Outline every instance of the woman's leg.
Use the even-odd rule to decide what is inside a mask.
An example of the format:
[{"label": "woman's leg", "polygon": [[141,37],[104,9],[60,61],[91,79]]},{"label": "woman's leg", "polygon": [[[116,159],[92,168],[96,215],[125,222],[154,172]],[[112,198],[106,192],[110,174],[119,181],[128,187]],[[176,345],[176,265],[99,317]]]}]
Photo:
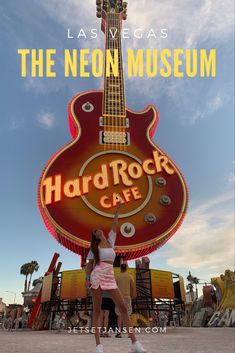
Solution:
[{"label": "woman's leg", "polygon": [[93,317],[92,324],[95,329],[95,335],[96,345],[99,345],[100,343],[100,333],[99,329],[100,325],[101,309],[101,303],[102,301],[101,290],[99,286],[98,289],[91,289],[93,301]]},{"label": "woman's leg", "polygon": [[126,328],[130,338],[131,338],[132,343],[136,342],[136,339],[135,334],[129,329],[133,327],[132,326],[131,321],[129,316],[124,302],[123,297],[119,289],[117,288],[118,289],[113,289],[108,291],[110,295],[114,302],[117,306],[122,318],[122,320]]}]

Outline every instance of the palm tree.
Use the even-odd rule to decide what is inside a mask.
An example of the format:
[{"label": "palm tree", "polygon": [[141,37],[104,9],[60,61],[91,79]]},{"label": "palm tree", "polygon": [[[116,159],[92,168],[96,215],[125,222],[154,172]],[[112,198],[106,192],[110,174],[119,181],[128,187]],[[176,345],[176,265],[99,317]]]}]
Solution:
[{"label": "palm tree", "polygon": [[33,273],[38,271],[39,267],[39,266],[38,262],[34,260],[33,262],[32,260],[30,264],[29,262],[29,272],[30,276],[28,286],[28,291],[29,291],[31,283],[32,275]]},{"label": "palm tree", "polygon": [[25,275],[24,291],[25,293],[27,290],[27,279],[30,272],[30,263],[26,263],[22,265],[20,269],[20,274]]}]

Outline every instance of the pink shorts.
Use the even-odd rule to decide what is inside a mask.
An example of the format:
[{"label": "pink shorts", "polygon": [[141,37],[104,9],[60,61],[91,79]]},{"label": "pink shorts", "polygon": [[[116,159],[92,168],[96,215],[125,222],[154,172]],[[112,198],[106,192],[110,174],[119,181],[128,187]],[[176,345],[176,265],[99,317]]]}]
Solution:
[{"label": "pink shorts", "polygon": [[96,265],[91,273],[90,280],[91,284],[91,288],[96,289],[100,286],[102,290],[109,290],[118,288],[117,285],[116,281],[114,276],[113,265],[105,262],[100,262],[100,263]]}]

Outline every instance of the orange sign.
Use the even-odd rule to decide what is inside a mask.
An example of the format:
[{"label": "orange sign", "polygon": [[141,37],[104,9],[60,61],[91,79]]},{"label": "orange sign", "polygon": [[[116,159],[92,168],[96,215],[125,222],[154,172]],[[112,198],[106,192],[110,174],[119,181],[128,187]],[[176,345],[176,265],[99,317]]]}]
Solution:
[{"label": "orange sign", "polygon": [[167,271],[153,270],[151,270],[151,276],[152,296],[154,298],[173,299],[174,297],[174,289],[173,282],[172,273]]},{"label": "orange sign", "polygon": [[87,298],[86,278],[85,270],[80,269],[82,270],[75,270],[63,271],[62,274],[61,282],[60,299],[68,299]]},{"label": "orange sign", "polygon": [[48,302],[49,302],[51,298],[52,284],[53,279],[53,275],[52,273],[44,277],[43,281],[42,292],[41,299],[41,303]]}]

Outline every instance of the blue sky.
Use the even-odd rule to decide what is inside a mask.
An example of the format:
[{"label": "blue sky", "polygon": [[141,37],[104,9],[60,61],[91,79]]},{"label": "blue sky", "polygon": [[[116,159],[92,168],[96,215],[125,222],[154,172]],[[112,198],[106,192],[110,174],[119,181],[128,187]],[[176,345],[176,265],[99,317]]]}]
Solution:
[{"label": "blue sky", "polygon": [[[168,78],[126,78],[126,100],[131,109],[140,110],[148,103],[154,104],[159,112],[159,123],[154,139],[176,162],[185,176],[189,190],[189,208],[184,224],[171,240],[162,248],[150,255],[151,267],[168,270],[186,276],[189,270],[198,277],[207,280],[233,266],[233,251],[234,153],[233,119],[234,111],[234,91],[233,2],[229,0],[223,2],[216,0],[185,1],[163,0],[129,2],[128,19],[123,25],[129,29],[130,38],[123,41],[124,57],[128,48],[186,48],[217,48],[217,78]],[[102,80],[94,78],[64,78],[61,73],[54,79],[20,78],[20,63],[17,48],[56,48],[58,53],[57,71],[62,72],[62,53],[65,48],[103,48],[103,37],[100,32],[98,39],[91,39],[88,33],[91,28],[100,28],[100,24],[95,15],[95,2],[91,0],[82,3],[76,0],[11,0],[0,3],[0,65],[1,69],[0,140],[1,179],[0,188],[0,221],[1,243],[0,268],[0,296],[8,303],[13,301],[13,294],[4,291],[17,292],[17,301],[21,302],[24,279],[19,273],[20,265],[35,259],[41,265],[36,277],[44,274],[54,252],[60,252],[63,270],[79,268],[80,258],[55,242],[46,230],[37,209],[36,192],[39,176],[47,160],[70,139],[67,122],[67,103],[76,92],[102,87]],[[157,35],[157,39],[137,39],[132,36],[135,28],[142,28],[145,36],[152,27]],[[80,28],[86,29],[87,39],[67,39],[68,27],[74,33],[79,32]],[[162,40],[159,35],[161,28],[168,28],[168,37]]]}]

